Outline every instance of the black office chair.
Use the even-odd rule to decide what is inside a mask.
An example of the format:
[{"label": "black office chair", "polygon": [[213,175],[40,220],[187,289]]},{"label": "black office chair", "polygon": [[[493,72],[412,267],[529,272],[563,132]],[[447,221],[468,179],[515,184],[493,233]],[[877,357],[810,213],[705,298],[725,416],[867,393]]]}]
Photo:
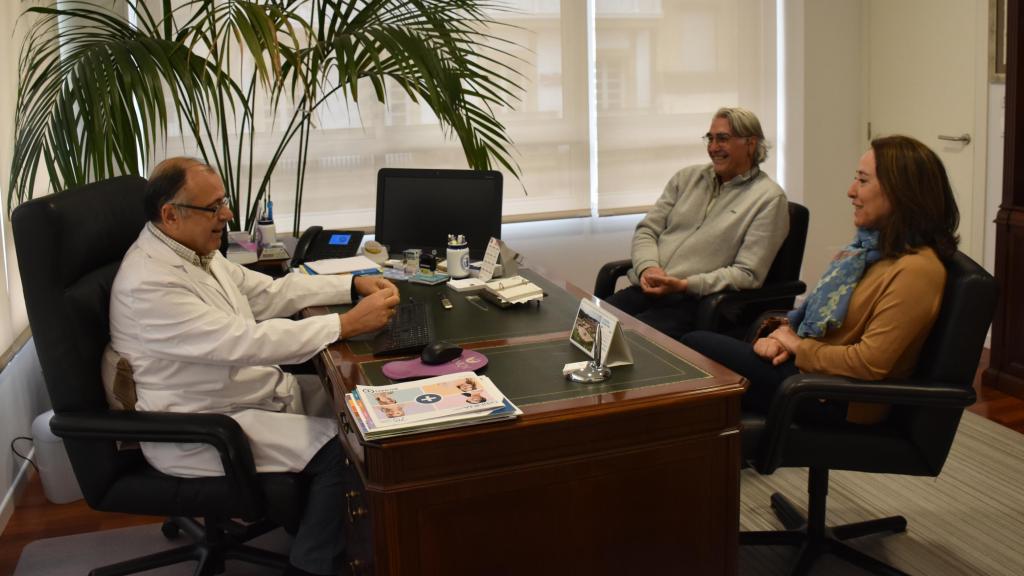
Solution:
[{"label": "black office chair", "polygon": [[[741,533],[741,545],[790,545],[803,547],[791,575],[807,574],[820,554],[832,553],[875,574],[900,575],[904,573],[846,545],[843,540],[884,532],[900,532],[906,530],[906,518],[898,516],[829,528],[824,525],[829,469],[921,476],[938,476],[945,462],[964,408],[974,402],[973,380],[997,298],[996,280],[968,257],[958,252],[946,265],[948,275],[940,314],[925,344],[913,376],[909,380],[862,382],[841,377],[801,374],[788,378],[777,392],[767,416],[744,413],[742,438],[744,457],[760,474],[772,474],[778,467],[809,467],[807,519],[780,492],[773,495],[770,503],[787,530]],[[798,403],[809,398],[892,404],[894,409],[883,423],[869,426],[853,425],[821,426],[792,422]]]},{"label": "black office chair", "polygon": [[[752,322],[767,310],[792,309],[795,298],[806,290],[806,285],[799,278],[808,229],[809,213],[806,207],[794,202],[789,202],[789,231],[772,264],[761,288],[737,291],[722,291],[706,295],[700,299],[695,320],[695,330],[707,330],[742,337]],[[607,263],[601,268],[595,282],[594,295],[605,300],[614,293],[618,278],[625,275],[632,266],[632,260],[626,259]]]},{"label": "black office chair", "polygon": [[[120,177],[27,202],[13,211],[12,224],[31,329],[54,412],[50,428],[63,439],[74,473],[88,504],[96,510],[173,517],[163,528],[165,535],[175,536],[180,528],[194,538],[194,544],[94,570],[89,574],[103,575],[129,574],[189,560],[199,562],[195,574],[223,573],[225,559],[236,559],[282,569],[287,565],[287,557],[246,546],[242,543],[280,524],[294,533],[302,514],[307,488],[300,474],[257,474],[248,440],[238,423],[226,415],[109,411],[100,374],[101,355],[110,338],[108,313],[111,286],[123,256],[144,225],[143,192],[146,180],[136,177]],[[161,474],[147,464],[139,450],[119,450],[117,441],[176,442],[204,442],[218,448],[226,476],[187,479]],[[244,526],[231,518],[251,523]]]}]

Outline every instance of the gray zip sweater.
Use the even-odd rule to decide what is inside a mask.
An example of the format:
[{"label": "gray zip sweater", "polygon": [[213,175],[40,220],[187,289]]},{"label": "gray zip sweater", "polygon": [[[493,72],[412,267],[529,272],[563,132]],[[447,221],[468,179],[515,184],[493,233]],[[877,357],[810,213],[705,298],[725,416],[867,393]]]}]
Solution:
[{"label": "gray zip sweater", "polygon": [[[762,285],[776,253],[787,235],[789,226],[787,201],[783,190],[756,166],[719,187],[711,164],[686,167],[674,175],[653,207],[637,226],[632,243],[633,270],[629,272],[629,280],[637,285],[639,276],[647,267],[660,266],[671,276],[688,280],[687,293],[698,296],[727,289],[736,290],[757,288]],[[708,209],[716,188],[719,195]]]}]

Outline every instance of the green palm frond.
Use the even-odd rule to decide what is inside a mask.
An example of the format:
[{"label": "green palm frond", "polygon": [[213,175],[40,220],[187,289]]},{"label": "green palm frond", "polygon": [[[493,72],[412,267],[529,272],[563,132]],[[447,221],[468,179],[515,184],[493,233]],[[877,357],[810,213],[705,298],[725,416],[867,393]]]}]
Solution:
[{"label": "green palm frond", "polygon": [[[318,33],[310,38],[309,46],[293,58],[283,71],[292,99],[297,102],[297,115],[282,141],[281,151],[295,135],[307,134],[314,110],[338,91],[354,103],[360,102],[359,81],[368,80],[378,101],[386,104],[389,79],[415,101],[430,106],[447,135],[458,137],[470,168],[491,169],[498,163],[518,178],[521,171],[514,157],[514,145],[504,125],[496,118],[495,108],[512,108],[519,98],[521,74],[502,60],[518,60],[502,47],[508,44],[487,30],[502,25],[488,18],[487,11],[501,11],[503,7],[477,0],[314,0],[311,4],[311,27]],[[301,191],[304,165],[301,161],[297,188]],[[294,227],[299,230],[300,211],[296,209]]]},{"label": "green palm frond", "polygon": [[[491,31],[500,25],[487,16],[504,8],[483,0],[164,0],[158,13],[151,8],[158,3],[127,0],[134,24],[95,1],[63,1],[58,8],[29,8],[38,19],[30,28],[19,59],[20,77],[8,209],[32,196],[38,167],[45,166],[52,189],[57,191],[120,174],[139,174],[173,118],[195,142],[201,156],[221,172],[234,208],[245,207],[245,223],[238,208],[234,227],[251,225],[276,167],[297,137],[298,169],[295,215],[300,214],[307,155],[317,109],[337,92],[359,105],[361,80],[370,83],[373,98],[386,104],[389,83],[432,109],[447,136],[458,138],[470,168],[487,170],[498,164],[519,177],[513,143],[495,112],[517,103],[522,76],[506,62],[516,62],[509,43]],[[287,99],[293,109],[265,173],[253,180],[254,98],[265,92],[273,112]],[[69,18],[76,26],[61,26]]]},{"label": "green palm frond", "polygon": [[[194,119],[227,93],[235,103],[241,94],[236,84],[220,68],[179,42],[161,37],[152,30],[129,25],[124,19],[99,7],[81,2],[68,2],[61,9],[38,7],[27,10],[40,16],[29,32],[19,60],[20,77],[15,118],[15,145],[11,176],[9,205],[31,198],[37,166],[42,162],[48,172],[51,188],[57,191],[120,174],[141,174],[142,162],[166,130],[169,111],[175,111],[182,117]],[[61,26],[62,19],[75,21],[76,26]],[[140,19],[140,24],[155,24],[151,19]]]}]

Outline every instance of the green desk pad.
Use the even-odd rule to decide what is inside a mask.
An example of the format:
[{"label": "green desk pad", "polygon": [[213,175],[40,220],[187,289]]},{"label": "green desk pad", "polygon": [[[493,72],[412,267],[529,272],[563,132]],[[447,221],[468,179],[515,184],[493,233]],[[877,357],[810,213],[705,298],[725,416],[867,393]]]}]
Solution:
[{"label": "green desk pad", "polygon": [[[611,378],[600,384],[579,384],[568,381],[562,374],[563,364],[588,360],[588,356],[571,344],[567,338],[537,343],[501,346],[476,350],[488,356],[488,365],[480,372],[491,378],[501,391],[516,405],[523,406],[561,400],[581,398],[595,395],[711,377],[706,373],[633,331],[624,331],[635,364],[612,368]],[[370,385],[385,385],[393,383],[382,372],[382,366],[391,360],[364,362],[360,366]]]},{"label": "green desk pad", "polygon": [[[516,305],[504,309],[481,298],[476,301],[479,306],[465,298],[473,293],[460,293],[449,289],[443,284],[431,286],[401,282],[396,283],[403,300],[410,298],[429,303],[437,339],[461,344],[565,331],[572,327],[580,300],[538,275],[528,270],[521,270],[519,274],[539,285],[547,294],[542,301]],[[364,335],[347,341],[353,353],[363,355],[372,353],[371,342],[373,335]],[[440,305],[441,295],[447,296],[454,306],[447,311]],[[348,310],[351,306],[331,306],[329,311],[339,313]]]}]

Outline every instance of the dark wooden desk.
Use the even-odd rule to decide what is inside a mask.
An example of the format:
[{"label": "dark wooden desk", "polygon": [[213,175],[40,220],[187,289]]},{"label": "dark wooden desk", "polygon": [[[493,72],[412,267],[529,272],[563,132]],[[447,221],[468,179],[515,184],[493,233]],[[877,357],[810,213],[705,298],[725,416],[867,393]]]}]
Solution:
[{"label": "dark wooden desk", "polygon": [[[339,401],[341,440],[362,485],[348,494],[349,551],[356,574],[462,576],[532,575],[735,574],[739,523],[740,397],[744,389],[740,377],[627,316],[618,313],[630,335],[693,365],[710,376],[626,389],[601,384],[578,397],[518,402],[525,415],[513,421],[364,443],[352,429]],[[365,342],[335,344],[319,355],[319,367],[339,400],[357,384],[370,384],[371,367],[381,360],[364,353]],[[525,344],[548,343],[562,354],[576,307],[565,316],[564,330],[466,343],[486,354]],[[562,301],[590,296],[569,284],[558,284]],[[460,295],[452,295],[456,308],[471,305]],[[434,316],[440,332],[446,319],[440,312]],[[502,378],[487,372],[501,388]]]}]

